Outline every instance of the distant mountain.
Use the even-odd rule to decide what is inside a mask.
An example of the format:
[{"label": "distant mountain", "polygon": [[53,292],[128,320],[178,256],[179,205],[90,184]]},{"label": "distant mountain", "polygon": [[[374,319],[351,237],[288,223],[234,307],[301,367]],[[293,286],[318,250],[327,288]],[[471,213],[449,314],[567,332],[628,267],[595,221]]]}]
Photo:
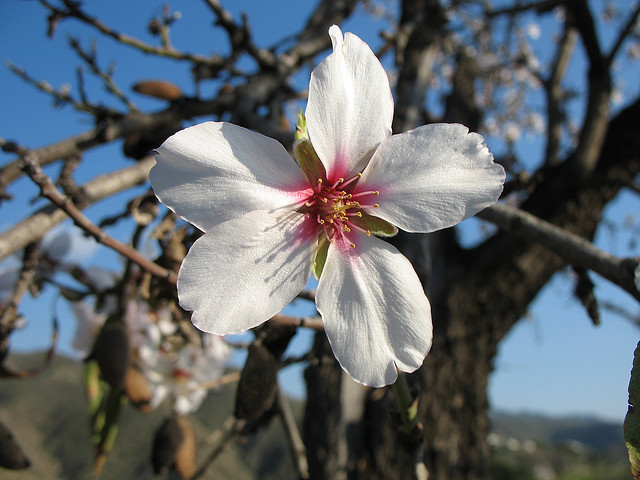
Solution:
[{"label": "distant mountain", "polygon": [[603,451],[617,451],[626,457],[626,449],[623,438],[623,428],[622,423],[607,422],[596,418],[583,416],[567,417],[551,417],[529,413],[522,413],[518,414],[498,412],[493,412],[491,416],[492,430],[496,433],[506,437],[512,437],[522,440],[532,440],[553,446],[557,446],[569,442],[578,442],[588,448]]}]

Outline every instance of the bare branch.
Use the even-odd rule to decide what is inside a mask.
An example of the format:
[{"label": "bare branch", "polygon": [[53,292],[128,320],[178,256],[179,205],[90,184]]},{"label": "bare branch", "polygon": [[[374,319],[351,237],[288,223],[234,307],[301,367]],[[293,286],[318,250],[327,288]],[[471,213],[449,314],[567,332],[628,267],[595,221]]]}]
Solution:
[{"label": "bare branch", "polygon": [[579,138],[579,144],[571,160],[574,169],[574,173],[579,179],[587,177],[596,166],[607,131],[610,107],[611,85],[611,76],[608,63],[602,53],[592,15],[586,0],[576,0],[567,3],[574,23],[581,36],[589,61],[588,87],[589,89],[585,115]]},{"label": "bare branch", "polygon": [[22,267],[12,292],[7,301],[2,300],[2,305],[3,311],[0,315],[0,358],[2,358],[5,346],[5,340],[14,328],[18,316],[17,309],[23,297],[34,282],[36,269],[38,264],[39,248],[37,244],[33,243],[25,248],[22,260]]},{"label": "bare branch", "polygon": [[543,82],[546,91],[548,124],[547,131],[547,141],[545,157],[545,163],[552,166],[558,162],[559,149],[564,123],[564,93],[561,83],[568,67],[571,55],[575,47],[577,35],[575,29],[567,22],[565,22],[563,34],[562,38],[559,43],[553,63],[551,73],[548,79]]},{"label": "bare branch", "polygon": [[206,472],[211,463],[222,453],[232,440],[239,436],[247,421],[230,416],[224,423],[222,427],[214,432],[207,438],[206,443],[213,444],[214,446],[212,450],[193,476],[191,480],[195,480],[202,477]]},{"label": "bare branch", "polygon": [[478,216],[490,222],[507,231],[531,241],[536,241],[550,249],[567,261],[570,265],[592,270],[622,288],[635,298],[640,301],[640,293],[634,284],[634,270],[638,263],[638,259],[623,259],[617,258],[599,249],[589,241],[517,208],[502,204],[497,204],[480,212]]},{"label": "bare branch", "polygon": [[94,53],[89,54],[82,48],[78,39],[74,38],[70,38],[69,41],[70,45],[82,60],[84,60],[94,74],[101,78],[105,85],[106,89],[119,99],[126,105],[128,109],[135,112],[139,111],[135,104],[129,99],[115,83],[110,75],[102,71],[97,64],[97,61]]},{"label": "bare branch", "polygon": [[112,38],[122,44],[133,47],[147,54],[152,54],[177,60],[193,62],[195,64],[203,65],[216,68],[223,68],[225,60],[216,55],[209,57],[178,51],[172,48],[158,47],[148,44],[134,37],[117,32],[101,22],[96,18],[90,16],[83,11],[78,4],[69,0],[63,0],[67,10],[59,9],[52,5],[46,0],[39,0],[41,4],[51,11],[53,15],[57,15],[60,18],[72,17],[96,29],[105,35]]},{"label": "bare branch", "polygon": [[242,26],[239,26],[233,19],[232,15],[226,10],[222,6],[218,0],[205,0],[205,2],[217,16],[217,24],[221,26],[227,31],[231,45],[235,55],[239,54],[243,49],[257,61],[261,68],[268,69],[273,69],[276,65],[277,60],[273,53],[265,49],[259,48],[253,43],[247,22],[245,18]]},{"label": "bare branch", "polygon": [[287,438],[296,469],[298,473],[299,478],[304,480],[310,478],[309,471],[309,467],[306,456],[306,449],[298,429],[291,407],[289,400],[283,392],[279,389],[276,400],[282,423],[287,434]]},{"label": "bare branch", "polygon": [[618,37],[609,53],[606,57],[607,62],[611,64],[622,45],[627,38],[633,31],[634,26],[638,20],[640,13],[640,4],[636,4],[635,8],[624,27],[620,31]]},{"label": "bare branch", "polygon": [[523,4],[518,3],[516,6],[493,10],[486,11],[489,17],[493,17],[503,15],[514,15],[531,10],[534,10],[540,13],[543,12],[548,11],[564,3],[565,0],[541,0]]},{"label": "bare branch", "polygon": [[114,250],[138,265],[151,274],[165,279],[171,283],[176,284],[177,278],[175,273],[156,264],[145,257],[135,249],[113,238],[85,217],[71,199],[60,193],[52,181],[43,171],[36,158],[30,151],[21,152],[25,170],[29,176],[39,187],[42,195],[71,217],[76,225],[88,233],[98,242]]},{"label": "bare branch", "polygon": [[[24,220],[11,228],[0,234],[0,261],[29,244],[37,241],[51,228],[68,218],[65,212],[54,205],[47,205]],[[155,162],[154,157],[147,157],[133,166],[110,174],[102,175],[88,182],[82,186],[87,200],[87,206],[111,195],[146,181],[149,171]]]},{"label": "bare branch", "polygon": [[9,69],[27,83],[35,87],[39,90],[49,95],[53,98],[55,105],[60,106],[66,104],[71,105],[75,110],[86,112],[96,116],[103,115],[107,113],[115,114],[116,112],[105,107],[92,104],[81,94],[81,100],[79,101],[73,98],[67,89],[63,88],[55,90],[52,85],[45,81],[39,81],[32,77],[22,68],[17,66],[7,60],[6,64]]},{"label": "bare branch", "polygon": [[324,330],[324,325],[320,317],[293,317],[281,314],[277,314],[272,317],[269,321],[276,324],[286,326],[291,326],[308,328],[320,331]]}]

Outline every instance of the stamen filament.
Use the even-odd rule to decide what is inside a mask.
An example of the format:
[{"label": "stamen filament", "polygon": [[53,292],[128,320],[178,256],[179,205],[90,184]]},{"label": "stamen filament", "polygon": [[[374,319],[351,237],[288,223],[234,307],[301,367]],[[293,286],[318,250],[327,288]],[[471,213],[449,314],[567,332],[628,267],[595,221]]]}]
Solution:
[{"label": "stamen filament", "polygon": [[355,198],[360,196],[369,195],[379,195],[380,193],[380,192],[376,190],[377,191],[368,191],[360,192],[351,195],[351,198]]},{"label": "stamen filament", "polygon": [[346,181],[343,181],[345,180],[341,178],[342,182],[343,182],[341,186],[342,188],[356,180],[361,178],[362,177],[362,173],[359,173],[357,174]]}]

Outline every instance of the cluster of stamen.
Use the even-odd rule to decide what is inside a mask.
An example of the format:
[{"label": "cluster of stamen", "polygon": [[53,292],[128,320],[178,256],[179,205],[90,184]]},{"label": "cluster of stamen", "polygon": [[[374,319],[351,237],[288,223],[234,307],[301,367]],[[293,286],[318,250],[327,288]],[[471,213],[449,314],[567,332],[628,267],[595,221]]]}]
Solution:
[{"label": "cluster of stamen", "polygon": [[356,245],[345,236],[354,229],[371,236],[370,231],[363,228],[354,223],[355,217],[363,217],[362,209],[370,207],[376,208],[379,204],[362,204],[357,200],[364,196],[379,195],[379,191],[367,191],[355,193],[350,193],[353,187],[352,183],[358,180],[363,175],[359,173],[350,179],[339,178],[333,185],[326,184],[322,179],[318,179],[311,197],[305,202],[305,206],[310,208],[310,212],[315,218],[318,224],[322,227],[325,237],[329,242],[333,242],[336,235],[340,235],[353,249]]}]

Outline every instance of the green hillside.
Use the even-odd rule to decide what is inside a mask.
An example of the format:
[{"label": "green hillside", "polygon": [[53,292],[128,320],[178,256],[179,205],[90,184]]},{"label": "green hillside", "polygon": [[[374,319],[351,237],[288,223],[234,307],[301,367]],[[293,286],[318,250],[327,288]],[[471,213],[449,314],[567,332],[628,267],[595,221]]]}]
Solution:
[{"label": "green hillside", "polygon": [[[58,356],[49,368],[40,375],[26,380],[4,379],[0,381],[0,420],[11,430],[31,462],[31,467],[22,471],[0,470],[0,478],[8,480],[37,480],[44,479],[59,480],[91,478],[92,452],[89,435],[86,398],[82,385],[82,364],[78,361]],[[268,427],[246,442],[236,440],[214,461],[202,478],[249,480],[291,478],[293,471],[289,463],[280,423],[274,420]],[[116,443],[99,478],[103,480],[119,480],[133,478],[141,480],[157,478],[153,473],[150,461],[154,433],[169,412],[168,405],[164,404],[158,410],[144,414],[132,407],[124,408]],[[204,458],[212,448],[206,443],[206,438],[228,418],[233,408],[234,388],[231,386],[218,392],[212,392],[192,420]],[[14,366],[24,367],[41,363],[42,355],[12,356],[9,362]]]}]

